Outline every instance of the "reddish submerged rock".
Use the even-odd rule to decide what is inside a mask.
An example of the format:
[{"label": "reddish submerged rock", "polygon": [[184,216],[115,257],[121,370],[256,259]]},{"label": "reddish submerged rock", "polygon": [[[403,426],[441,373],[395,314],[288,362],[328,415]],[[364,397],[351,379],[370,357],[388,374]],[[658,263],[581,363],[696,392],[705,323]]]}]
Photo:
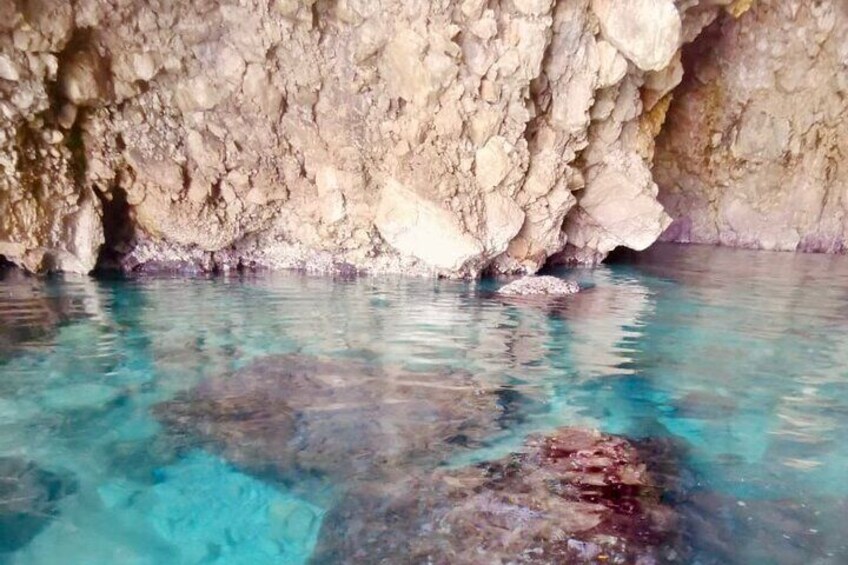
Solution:
[{"label": "reddish submerged rock", "polygon": [[342,362],[299,355],[281,355],[260,359],[226,378],[212,379],[154,410],[178,446],[201,447],[215,451],[249,472],[302,482],[305,476],[328,476],[336,493],[330,502],[314,558],[315,563],[639,563],[644,565],[684,558],[677,512],[662,499],[666,491],[675,489],[677,451],[660,441],[635,441],[590,430],[563,428],[548,436],[529,436],[522,451],[497,460],[460,468],[439,467],[462,447],[479,444],[500,430],[499,418],[507,411],[494,388],[483,386],[475,377],[461,372],[407,373],[353,361]]},{"label": "reddish submerged rock", "polygon": [[523,452],[475,466],[413,475],[396,482],[364,484],[351,491],[327,516],[314,560],[318,563],[584,563],[654,563],[671,561],[683,558],[677,513],[661,499],[666,481],[663,473],[649,468],[670,456],[668,450],[593,431],[565,428],[547,437],[530,437]]}]

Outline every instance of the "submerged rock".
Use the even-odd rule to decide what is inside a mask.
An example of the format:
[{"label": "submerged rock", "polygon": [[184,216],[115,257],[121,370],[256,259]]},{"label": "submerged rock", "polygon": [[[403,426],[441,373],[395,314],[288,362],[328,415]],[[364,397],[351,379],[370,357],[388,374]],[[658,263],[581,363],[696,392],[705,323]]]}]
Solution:
[{"label": "submerged rock", "polygon": [[689,529],[698,533],[693,540],[699,553],[710,557],[701,561],[704,565],[763,563],[773,563],[783,565],[802,563],[848,563],[848,543],[845,536],[845,517],[848,513],[848,499],[840,492],[831,497],[808,496],[804,493],[774,493],[775,498],[741,498],[713,491],[693,492],[681,510]]},{"label": "submerged rock", "polygon": [[17,351],[50,342],[62,325],[74,319],[85,315],[85,309],[81,300],[62,294],[53,293],[39,280],[25,275],[19,270],[13,269],[8,271],[0,270],[0,343],[0,363]]},{"label": "submerged rock", "polygon": [[187,446],[208,445],[236,464],[258,472],[269,472],[282,478],[306,471],[329,475],[338,480],[371,479],[394,472],[415,460],[416,464],[438,464],[447,453],[463,446],[471,446],[499,429],[498,418],[502,411],[498,396],[465,373],[401,373],[351,360],[332,360],[296,355],[280,355],[262,358],[225,379],[211,379],[155,409],[157,416],[169,427],[171,438]]},{"label": "submerged rock", "polygon": [[550,276],[526,276],[501,287],[498,291],[499,294],[510,296],[541,295],[565,295],[574,294],[580,291],[580,286],[575,281],[568,281],[558,278]]},{"label": "submerged rock", "polygon": [[315,563],[573,563],[602,561],[612,563],[652,563],[684,558],[677,513],[663,501],[664,487],[672,485],[665,473],[673,472],[672,453],[661,444],[637,443],[621,437],[566,427],[547,437],[530,437],[523,452],[474,466],[413,475],[391,483],[370,482],[351,491],[327,516],[314,558]]},{"label": "submerged rock", "polygon": [[58,504],[61,499],[77,490],[76,481],[72,478],[43,469],[32,462],[13,457],[0,457],[0,554],[15,551],[25,546],[59,514]]}]

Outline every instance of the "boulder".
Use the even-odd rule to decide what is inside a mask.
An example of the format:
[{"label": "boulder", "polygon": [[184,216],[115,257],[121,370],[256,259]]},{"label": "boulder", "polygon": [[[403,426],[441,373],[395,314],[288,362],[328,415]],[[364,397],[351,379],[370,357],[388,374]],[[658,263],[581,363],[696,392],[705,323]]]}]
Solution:
[{"label": "boulder", "polygon": [[657,71],[667,67],[680,45],[680,37],[682,26],[680,15],[672,0],[592,0],[592,9],[599,21],[602,32],[607,41],[615,47],[642,70],[649,71]]},{"label": "boulder", "polygon": [[328,511],[313,559],[314,563],[394,563],[399,562],[468,564],[485,563],[654,563],[686,558],[678,516],[672,507],[663,501],[664,487],[673,487],[677,451],[664,443],[640,442],[584,429],[564,428],[547,435],[528,438],[524,451],[472,466],[412,475],[391,483],[372,482],[349,492],[339,505]]},{"label": "boulder", "polygon": [[580,291],[580,285],[573,281],[568,281],[552,276],[526,276],[501,287],[496,293],[508,296],[549,295],[556,296],[574,294]]},{"label": "boulder", "polygon": [[377,479],[412,465],[434,465],[461,447],[472,447],[501,428],[497,418],[504,410],[496,391],[487,389],[474,377],[464,372],[416,373],[399,371],[350,360],[341,361],[298,355],[278,355],[259,359],[226,378],[206,380],[192,390],[157,406],[154,412],[167,427],[173,440],[184,446],[207,446],[244,468],[282,478],[306,472],[329,476],[342,482]]}]

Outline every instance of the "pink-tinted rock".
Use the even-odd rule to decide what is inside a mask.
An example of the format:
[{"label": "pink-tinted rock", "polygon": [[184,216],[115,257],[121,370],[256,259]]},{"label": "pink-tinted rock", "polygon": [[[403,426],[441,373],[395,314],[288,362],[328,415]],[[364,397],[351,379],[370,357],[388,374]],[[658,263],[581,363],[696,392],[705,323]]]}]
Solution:
[{"label": "pink-tinted rock", "polygon": [[530,437],[523,452],[475,466],[418,473],[390,483],[373,482],[356,486],[327,517],[316,554],[315,563],[580,563],[584,562],[641,563],[661,562],[683,557],[678,518],[674,510],[662,501],[663,487],[669,483],[665,474],[671,452],[658,444],[638,444],[620,437],[566,427],[547,437]]}]

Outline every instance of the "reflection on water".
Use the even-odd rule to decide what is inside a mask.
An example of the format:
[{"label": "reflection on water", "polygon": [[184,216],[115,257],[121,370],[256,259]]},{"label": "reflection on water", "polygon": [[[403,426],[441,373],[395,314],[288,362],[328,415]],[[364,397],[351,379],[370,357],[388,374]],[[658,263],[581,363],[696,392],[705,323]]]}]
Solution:
[{"label": "reflection on water", "polygon": [[[360,532],[363,538],[385,540],[385,516],[416,523],[398,513],[343,511],[350,500],[369,509],[415,476],[419,486],[434,484],[432,477],[466,477],[476,463],[498,461],[523,448],[527,435],[568,426],[677,445],[674,483],[663,499],[674,507],[683,554],[701,563],[842,563],[848,561],[848,481],[848,265],[845,257],[757,253],[697,247],[660,247],[626,264],[562,272],[590,288],[559,303],[527,305],[494,298],[495,284],[389,278],[328,279],[286,273],[216,279],[40,280],[10,274],[0,285],[0,459],[74,487],[50,499],[50,511],[30,523],[10,498],[44,496],[45,480],[0,478],[18,490],[0,490],[0,522],[21,524],[14,536],[0,530],[0,562],[21,563],[223,563],[306,562],[315,546],[332,547],[337,531]],[[573,539],[569,551],[593,547]],[[418,505],[415,521],[429,511]],[[429,501],[444,487],[431,487]],[[321,529],[327,515],[335,525]]]}]

